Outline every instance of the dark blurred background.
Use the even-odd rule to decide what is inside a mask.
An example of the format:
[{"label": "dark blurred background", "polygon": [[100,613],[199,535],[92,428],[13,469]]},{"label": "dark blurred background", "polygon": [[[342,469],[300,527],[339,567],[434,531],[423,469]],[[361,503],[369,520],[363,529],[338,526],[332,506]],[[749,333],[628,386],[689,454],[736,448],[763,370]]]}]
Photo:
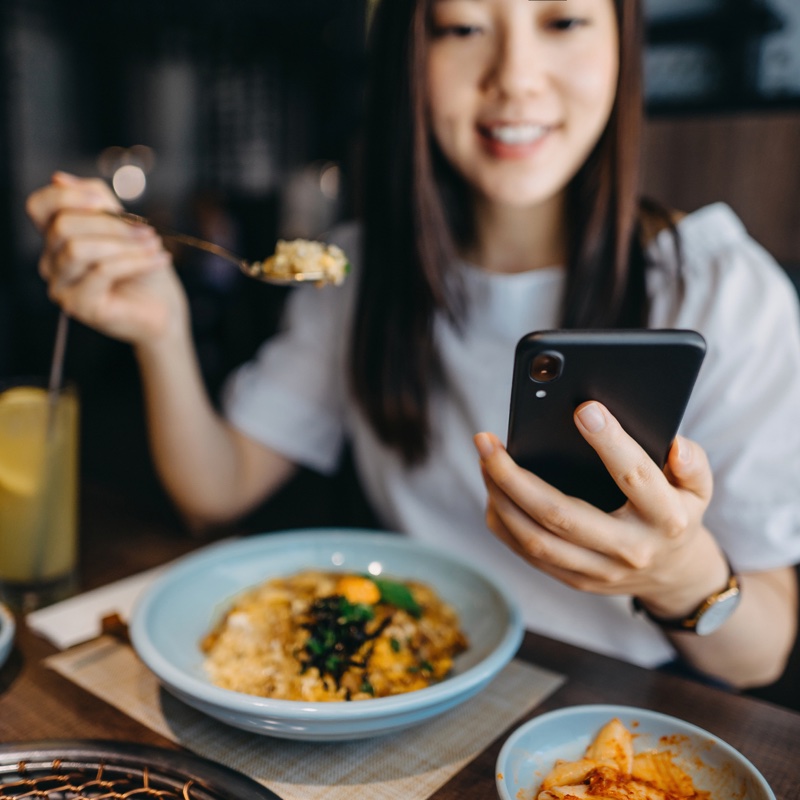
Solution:
[{"label": "dark blurred background", "polygon": [[[169,226],[216,241],[253,259],[271,253],[276,237],[313,237],[354,212],[353,177],[358,168],[368,0],[109,0],[0,0],[0,376],[48,373],[57,315],[35,270],[41,239],[24,214],[24,199],[57,169],[106,178],[130,209]],[[717,200],[727,201],[796,281],[800,268],[800,4],[795,0],[648,0],[645,70],[647,112],[644,190],[666,203],[688,211]],[[72,323],[64,372],[79,385],[82,401],[82,473],[85,481],[118,489],[138,501],[171,511],[153,472],[147,452],[138,380],[129,348]],[[205,380],[214,396],[227,372],[250,355],[276,328],[286,291],[254,283],[211,257],[183,251],[178,263],[192,303],[195,335]],[[347,458],[339,475],[327,479],[305,472],[249,521],[254,530],[320,524],[372,524]]]},{"label": "dark blurred background", "polygon": [[[366,0],[225,0],[142,0],[135,3],[86,0],[2,0],[0,23],[0,374],[46,374],[52,353],[56,313],[35,270],[42,239],[24,215],[24,198],[58,169],[107,179],[128,208],[173,228],[208,238],[252,259],[272,253],[276,237],[313,237],[353,211],[348,189],[356,158],[364,70]],[[64,374],[78,384],[82,400],[82,471],[85,478],[120,486],[146,503],[166,503],[147,455],[137,375],[129,348],[71,323]],[[187,249],[176,254],[192,305],[194,330],[204,376],[213,395],[231,367],[252,355],[259,343],[274,331],[286,291],[251,281],[214,257]],[[321,521],[331,506],[321,501],[308,518]]]}]

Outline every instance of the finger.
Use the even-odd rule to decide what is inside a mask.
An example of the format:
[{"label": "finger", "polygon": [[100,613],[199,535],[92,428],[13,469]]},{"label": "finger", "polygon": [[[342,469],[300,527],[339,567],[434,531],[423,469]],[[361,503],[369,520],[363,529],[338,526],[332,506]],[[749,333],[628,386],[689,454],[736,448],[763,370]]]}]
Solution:
[{"label": "finger", "polygon": [[131,223],[108,214],[99,213],[95,210],[75,209],[68,208],[55,212],[47,226],[45,233],[48,248],[56,250],[69,240],[82,237],[117,238],[127,241],[154,241],[159,238],[153,227],[137,223]]},{"label": "finger", "polygon": [[486,514],[485,518],[488,529],[503,543],[513,552],[525,559],[526,555],[515,537],[510,533],[490,500],[487,504]]},{"label": "finger", "polygon": [[510,549],[518,555],[530,560],[516,537],[510,532],[498,510],[493,499],[493,494],[497,489],[488,473],[485,464],[481,462],[480,467],[482,476],[488,495],[485,518],[486,524],[489,530]]},{"label": "finger", "polygon": [[505,536],[511,537],[516,544],[514,549],[537,566],[547,565],[586,576],[593,580],[600,579],[606,580],[616,569],[614,559],[599,551],[574,542],[581,536],[566,538],[541,525],[495,484],[488,472],[485,478],[489,499],[489,505]]},{"label": "finger", "polygon": [[666,473],[668,478],[673,485],[692,494],[705,503],[711,500],[713,489],[713,475],[704,449],[696,443],[682,436],[677,436],[670,450],[667,461]]},{"label": "finger", "polygon": [[[540,571],[573,588],[583,591],[607,594],[620,594],[620,582],[625,576],[620,573],[618,564],[606,562],[600,567],[600,572],[592,575],[559,566],[547,560],[539,558],[524,548],[517,537],[509,529],[491,499],[487,502],[486,520],[487,526],[492,533],[513,552]],[[486,475],[484,480],[492,480]]]},{"label": "finger", "polygon": [[660,468],[636,441],[626,433],[614,416],[600,402],[590,401],[580,405],[575,412],[576,425],[583,436],[598,454],[616,484],[644,518],[658,525],[673,525],[675,519],[684,517],[684,509]]},{"label": "finger", "polygon": [[144,243],[134,243],[118,239],[88,238],[70,239],[49,258],[51,288],[58,289],[80,280],[90,269],[94,269],[96,265],[121,259],[150,258],[163,251],[158,240]]},{"label": "finger", "polygon": [[52,184],[63,186],[76,186],[91,179],[85,179],[73,174],[62,170],[58,170],[52,174],[51,179]]},{"label": "finger", "polygon": [[526,515],[543,528],[563,539],[577,545],[611,555],[616,551],[615,544],[619,539],[623,524],[583,500],[568,496],[534,474],[516,464],[496,437],[491,434],[481,433],[475,437],[475,443],[482,457],[482,462],[494,487],[504,494]]},{"label": "finger", "polygon": [[106,184],[102,181],[89,179],[67,184],[53,183],[32,193],[26,200],[26,212],[40,231],[44,231],[55,213],[66,208],[80,209],[111,210],[117,211],[121,209],[121,205]]},{"label": "finger", "polygon": [[116,209],[122,209],[119,201],[109,185],[100,178],[84,178],[62,171],[56,171],[51,177],[51,185],[61,188],[80,192],[84,192],[102,199]]},{"label": "finger", "polygon": [[[119,300],[120,292],[115,292],[115,286],[131,279],[140,277],[165,268],[172,262],[168,253],[162,251],[154,255],[139,254],[129,254],[97,263],[78,281],[53,287],[50,297],[56,302],[70,315],[91,326],[103,328],[118,323],[122,313],[139,313],[132,302],[124,303]],[[139,304],[145,307],[144,314],[149,313],[146,307],[154,304]]]},{"label": "finger", "polygon": [[[79,231],[83,234],[88,234],[95,230],[101,232],[96,236],[117,244],[102,250],[107,255],[113,253],[113,247],[151,253],[163,250],[163,241],[152,229],[136,225],[132,226],[117,220],[123,227],[120,232],[125,233],[125,228],[130,228],[132,232],[122,236],[113,236],[114,226],[107,232],[101,225],[95,225],[96,214],[83,215],[81,211],[77,213],[86,224],[80,222],[71,229],[70,234]],[[79,236],[63,236],[57,234],[47,240],[47,244],[40,257],[38,265],[40,276],[45,280],[50,281],[61,270],[69,268],[68,264],[83,255],[82,260],[84,267],[92,260],[96,258],[99,251],[94,244],[86,243],[82,246],[78,242]],[[79,264],[73,264],[71,269],[80,271]],[[62,215],[58,214],[56,219],[61,219]]]}]

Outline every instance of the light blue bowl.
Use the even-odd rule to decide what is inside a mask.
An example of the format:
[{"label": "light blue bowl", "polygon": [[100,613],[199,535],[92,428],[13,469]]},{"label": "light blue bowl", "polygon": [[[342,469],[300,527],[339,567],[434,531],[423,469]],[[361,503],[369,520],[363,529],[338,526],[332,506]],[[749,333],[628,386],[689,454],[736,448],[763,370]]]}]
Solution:
[{"label": "light blue bowl", "polygon": [[13,647],[16,627],[14,617],[9,609],[4,604],[0,603],[0,669],[4,665]]},{"label": "light blue bowl", "polygon": [[[359,530],[317,529],[264,534],[209,548],[182,559],[160,576],[138,601],[131,618],[130,633],[134,649],[167,690],[191,706],[226,723],[251,732],[292,739],[328,741],[369,737],[421,723],[462,703],[485,687],[515,655],[524,633],[520,613],[503,589],[471,566],[403,536]],[[439,684],[402,695],[349,702],[306,702],[269,699],[223,689],[212,684],[203,671],[200,641],[226,609],[235,595],[272,577],[289,575],[308,568],[364,572],[378,563],[387,577],[419,580],[432,586],[443,600],[455,607],[471,646],[456,658],[453,673]]]},{"label": "light blue bowl", "polygon": [[612,718],[617,717],[634,735],[634,752],[666,747],[659,740],[666,736],[669,750],[675,754],[674,762],[692,777],[696,789],[709,791],[713,798],[739,798],[743,800],[775,800],[775,795],[759,771],[740,753],[721,739],[703,729],[677,718],[644,709],[614,705],[585,705],[569,707],[543,714],[520,726],[504,743],[496,762],[496,783],[499,796],[503,800],[536,797],[534,792],[558,759],[575,760],[581,757],[599,729]]}]

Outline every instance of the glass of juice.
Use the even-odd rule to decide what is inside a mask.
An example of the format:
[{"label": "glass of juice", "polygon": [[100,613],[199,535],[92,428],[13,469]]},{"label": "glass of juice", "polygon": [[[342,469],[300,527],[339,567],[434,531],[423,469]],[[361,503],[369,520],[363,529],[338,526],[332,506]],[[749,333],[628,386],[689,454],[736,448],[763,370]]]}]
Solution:
[{"label": "glass of juice", "polygon": [[0,599],[16,610],[26,612],[64,598],[74,591],[77,579],[78,457],[79,404],[75,387],[67,383],[51,400],[45,380],[19,379],[0,382]]}]

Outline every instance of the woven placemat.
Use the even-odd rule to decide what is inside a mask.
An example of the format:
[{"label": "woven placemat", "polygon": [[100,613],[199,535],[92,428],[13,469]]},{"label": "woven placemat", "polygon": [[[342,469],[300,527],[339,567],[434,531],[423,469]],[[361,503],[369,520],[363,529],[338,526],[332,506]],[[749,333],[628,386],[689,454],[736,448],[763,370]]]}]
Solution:
[{"label": "woven placemat", "polygon": [[564,683],[565,677],[517,660],[510,662],[488,687],[466,703],[426,723],[392,734],[344,743],[315,743],[284,740],[248,733],[223,724],[187,706],[164,690],[128,645],[106,636],[47,658],[46,665],[153,730],[196,753],[244,773],[288,800],[349,800],[353,797],[367,797],[371,800],[425,800],[498,737]]}]

